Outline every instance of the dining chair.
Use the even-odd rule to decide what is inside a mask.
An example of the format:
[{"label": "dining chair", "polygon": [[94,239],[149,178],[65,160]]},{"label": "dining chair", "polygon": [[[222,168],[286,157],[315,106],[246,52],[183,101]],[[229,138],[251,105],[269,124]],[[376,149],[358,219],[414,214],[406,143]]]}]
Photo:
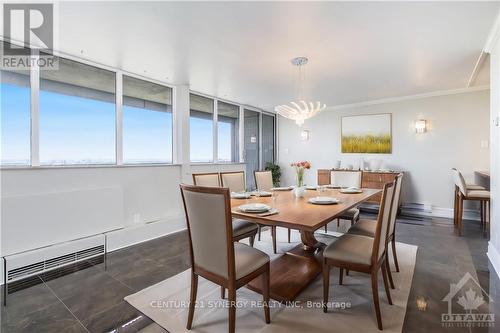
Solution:
[{"label": "dining chair", "polygon": [[[253,247],[256,235],[259,229],[258,225],[252,222],[247,221],[242,219],[233,219],[233,241],[239,241],[246,238],[249,238],[249,244]],[[219,173],[201,173],[199,174],[193,174],[193,183],[195,186],[220,187],[220,178]]]},{"label": "dining chair", "polygon": [[[338,187],[352,187],[361,188],[362,181],[362,171],[332,170],[330,177],[331,181],[331,185]],[[360,213],[358,208],[354,207],[345,212],[341,215],[337,217],[337,228],[340,224],[340,219],[348,220],[351,222],[351,226],[357,221],[359,220],[359,215]],[[325,231],[327,233],[327,225],[324,225]]]},{"label": "dining chair", "polygon": [[480,215],[481,225],[484,235],[487,235],[490,215],[490,191],[486,190],[480,186],[473,184],[467,184],[462,174],[459,170],[452,168],[453,179],[455,184],[454,213],[454,225],[457,230],[460,237],[462,234],[463,206],[465,200],[479,201],[480,205]]},{"label": "dining chair", "polygon": [[201,186],[220,187],[220,180],[219,173],[194,173],[192,174],[193,180],[193,184],[199,186]]},{"label": "dining chair", "polygon": [[245,172],[243,171],[238,171],[234,172],[221,172],[220,175],[220,180],[222,187],[224,187],[228,188],[232,192],[245,192],[246,190]]},{"label": "dining chair", "polygon": [[[256,186],[258,191],[272,191],[274,186],[272,176],[272,171],[254,171],[254,177]],[[292,242],[291,241],[291,229],[287,227],[288,231],[288,243]],[[261,229],[259,226],[258,238],[259,242],[261,238]],[[273,247],[276,248],[276,237],[274,237],[273,242]],[[276,227],[272,226],[271,228],[274,228],[274,235],[276,235]]]},{"label": "dining chair", "polygon": [[[395,177],[395,189],[394,198],[392,202],[389,231],[387,239],[386,250],[386,261],[388,276],[391,288],[395,289],[389,262],[388,254],[389,248],[389,243],[391,243],[394,263],[396,272],[400,272],[399,267],[396,250],[396,237],[395,232],[396,222],[400,201],[403,178],[403,174],[401,173]],[[349,234],[354,234],[366,236],[374,238],[376,232],[377,220],[367,219],[360,219],[357,223],[352,226],[348,231]]]},{"label": "dining chair", "polygon": [[334,242],[326,247],[323,252],[323,310],[326,314],[328,310],[330,267],[339,267],[340,271],[339,278],[339,285],[342,285],[343,271],[345,269],[370,274],[373,298],[378,328],[382,331],[382,323],[378,293],[378,271],[381,270],[386,294],[389,304],[392,305],[392,301],[388,284],[386,257],[386,242],[388,234],[392,209],[392,202],[394,195],[395,185],[393,181],[384,185],[379,213],[376,226],[375,237],[370,237],[359,235],[349,234],[345,234],[340,237]]},{"label": "dining chair", "polygon": [[197,295],[198,275],[221,286],[221,290],[228,289],[229,325],[229,333],[235,332],[236,303],[236,290],[260,276],[262,280],[263,304],[266,324],[270,323],[269,299],[270,259],[266,253],[241,243],[233,242],[233,234],[229,188],[204,187],[187,185],[180,185],[187,224],[191,265],[191,285],[188,317],[186,326],[189,331],[192,326]]}]

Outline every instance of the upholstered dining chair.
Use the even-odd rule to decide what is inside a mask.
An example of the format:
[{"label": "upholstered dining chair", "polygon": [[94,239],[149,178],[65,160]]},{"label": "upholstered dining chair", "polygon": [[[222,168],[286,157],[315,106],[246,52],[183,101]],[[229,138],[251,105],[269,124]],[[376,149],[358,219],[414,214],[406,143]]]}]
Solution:
[{"label": "upholstered dining chair", "polygon": [[[233,219],[233,241],[239,241],[246,238],[249,238],[249,244],[253,247],[256,235],[259,229],[258,225],[252,222],[247,221],[242,219]],[[197,186],[220,187],[220,178],[219,173],[202,173],[200,174],[193,174],[193,184]]]},{"label": "upholstered dining chair", "polygon": [[479,201],[480,205],[480,216],[482,229],[485,236],[488,232],[488,229],[490,213],[490,192],[486,190],[482,187],[474,184],[467,184],[461,172],[454,168],[452,170],[453,178],[455,185],[454,214],[454,225],[457,230],[460,237],[462,234],[463,206],[465,200]]},{"label": "upholstered dining chair", "polygon": [[[258,191],[272,191],[274,186],[272,176],[272,171],[254,171],[254,177],[256,186]],[[273,248],[276,249],[276,226],[271,227],[274,231],[272,229],[273,241]],[[291,240],[291,230],[292,229],[288,228],[288,244]],[[258,239],[260,242],[261,236],[261,228],[259,225]]]},{"label": "upholstered dining chair", "polygon": [[231,192],[244,192],[246,191],[246,187],[245,172],[243,171],[237,171],[235,172],[221,172],[220,174],[220,178],[222,187],[224,187],[229,188]]},{"label": "upholstered dining chair", "polygon": [[220,178],[219,173],[194,173],[192,174],[193,180],[193,184],[200,186],[220,187]]},{"label": "upholstered dining chair", "polygon": [[[401,191],[403,178],[403,174],[401,173],[396,176],[395,181],[394,199],[392,201],[389,231],[387,239],[386,252],[386,262],[389,281],[392,289],[395,288],[390,267],[388,255],[389,243],[392,243],[392,253],[396,272],[399,272],[399,267],[396,250],[396,237],[395,232],[396,222],[400,201]],[[377,222],[377,220],[361,219],[349,229],[348,233],[371,237],[375,237]]]},{"label": "upholstered dining chair", "polygon": [[339,280],[339,284],[342,285],[343,271],[345,269],[371,274],[371,280],[373,299],[376,315],[378,328],[382,331],[382,323],[378,293],[378,271],[381,270],[388,303],[392,306],[392,301],[388,284],[386,257],[386,247],[391,215],[395,186],[394,182],[385,184],[382,195],[381,204],[376,225],[375,237],[370,237],[351,234],[345,234],[340,237],[333,243],[327,246],[323,252],[323,310],[326,314],[328,307],[330,268],[333,266],[340,268]]},{"label": "upholstered dining chair", "polygon": [[269,300],[269,285],[270,259],[268,255],[261,251],[241,243],[233,242],[233,235],[230,198],[230,191],[226,188],[204,187],[185,185],[180,185],[187,223],[191,264],[191,284],[190,299],[187,326],[188,331],[192,328],[196,300],[197,296],[198,275],[228,290],[229,310],[229,333],[235,332],[236,303],[236,290],[258,277],[262,277],[263,293],[263,304],[266,323],[270,323]]},{"label": "upholstered dining chair", "polygon": [[[338,187],[354,187],[361,188],[362,180],[362,171],[338,170],[331,170],[331,185]],[[357,221],[359,220],[359,215],[360,213],[358,208],[355,207],[350,209],[341,215],[337,217],[337,228],[340,223],[340,219],[348,220],[351,222],[351,226]],[[327,233],[327,225],[324,225],[325,231]]]}]

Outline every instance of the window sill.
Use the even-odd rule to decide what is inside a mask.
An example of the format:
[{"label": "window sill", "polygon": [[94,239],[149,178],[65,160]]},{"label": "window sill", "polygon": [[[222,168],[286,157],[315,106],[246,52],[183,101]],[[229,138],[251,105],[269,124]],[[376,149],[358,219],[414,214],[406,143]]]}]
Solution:
[{"label": "window sill", "polygon": [[98,168],[96,169],[103,168],[123,168],[146,167],[170,167],[168,166],[178,167],[182,164],[163,164],[159,163],[157,164],[137,164],[115,165],[69,165],[37,166],[0,166],[0,171],[7,170],[34,170],[57,169],[89,169]]},{"label": "window sill", "polygon": [[217,163],[211,162],[198,162],[200,163],[191,162],[190,165],[193,166],[205,166],[224,165],[243,165],[246,163],[244,162],[215,162]]}]

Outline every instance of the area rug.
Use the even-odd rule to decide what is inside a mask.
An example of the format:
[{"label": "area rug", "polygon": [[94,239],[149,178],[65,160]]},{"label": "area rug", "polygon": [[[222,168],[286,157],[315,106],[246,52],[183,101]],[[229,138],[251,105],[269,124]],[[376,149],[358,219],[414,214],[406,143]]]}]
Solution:
[{"label": "area rug", "polygon": [[[260,303],[263,296],[243,287],[237,291],[236,332],[277,332],[281,333],[298,332],[378,332],[373,305],[370,278],[368,274],[352,272],[344,278],[343,285],[338,285],[338,269],[332,269],[330,281],[330,301],[333,305],[326,314],[321,310],[322,292],[322,279],[321,275],[299,295],[295,301],[288,304],[271,302],[271,323],[266,325],[264,321],[264,313]],[[187,332],[186,327],[190,287],[190,269],[179,274],[126,297],[126,301],[171,333]],[[388,305],[381,276],[379,273],[379,294],[384,332],[401,332],[403,325],[416,260],[417,246],[397,242],[397,250],[400,269],[399,273],[392,271],[396,289],[391,290],[393,305]],[[220,298],[220,287],[200,277],[198,289],[197,306],[195,311],[192,332],[215,333],[228,331],[228,313],[226,301]],[[292,232],[292,243],[287,242],[286,229],[278,228],[278,250],[282,253],[296,246],[300,241],[299,232]],[[255,247],[267,253],[273,258],[281,254],[272,254],[270,232],[264,232],[261,242],[256,241]],[[317,233],[316,238],[325,243],[334,242],[339,233]]]}]

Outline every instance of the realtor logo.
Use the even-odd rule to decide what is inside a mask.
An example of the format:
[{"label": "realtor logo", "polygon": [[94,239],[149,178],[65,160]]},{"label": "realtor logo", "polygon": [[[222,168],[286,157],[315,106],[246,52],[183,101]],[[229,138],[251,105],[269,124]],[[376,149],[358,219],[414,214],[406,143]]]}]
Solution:
[{"label": "realtor logo", "polygon": [[[32,3],[34,4],[17,3],[15,4],[3,4],[3,26],[4,36],[10,40],[17,42],[24,46],[30,46],[41,50],[48,51],[53,49],[54,35],[54,15],[53,4]],[[20,46],[9,44],[4,49],[4,55],[28,55],[30,51]]]},{"label": "realtor logo", "polygon": [[450,292],[441,300],[448,303],[448,312],[442,314],[442,327],[494,327],[494,314],[487,312],[488,308],[488,302],[491,302],[491,298],[488,294],[473,277],[468,271],[457,284],[450,283]]},{"label": "realtor logo", "polygon": [[[13,70],[28,70],[35,65],[42,70],[54,70],[58,69],[58,64],[57,57],[52,56],[54,45],[56,38],[54,37],[55,15],[54,4],[48,3],[7,3],[3,5],[3,39],[5,42],[0,44],[1,48],[0,69]],[[42,52],[32,52],[32,50],[37,50]]]}]

